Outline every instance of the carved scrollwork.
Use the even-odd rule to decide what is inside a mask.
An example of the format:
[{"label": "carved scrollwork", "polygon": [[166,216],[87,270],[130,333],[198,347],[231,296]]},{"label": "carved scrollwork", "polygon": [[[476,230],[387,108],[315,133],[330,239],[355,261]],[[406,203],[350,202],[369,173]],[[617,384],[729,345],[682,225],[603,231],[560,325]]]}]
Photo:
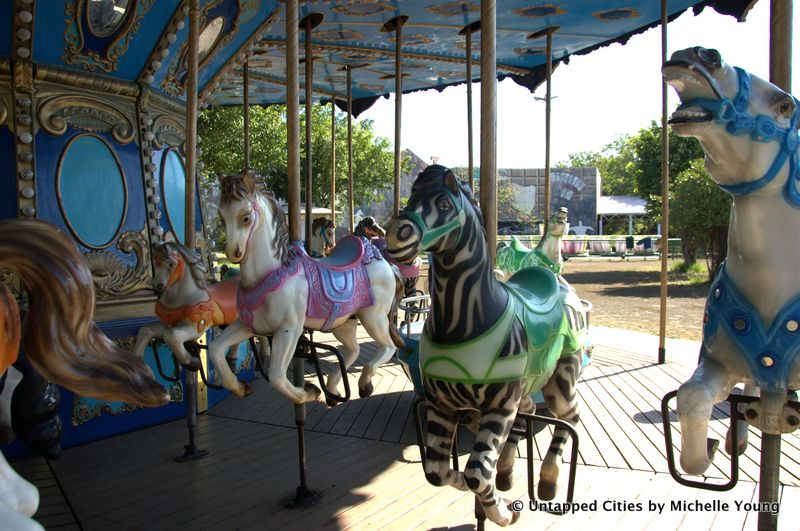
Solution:
[{"label": "carved scrollwork", "polygon": [[152,130],[154,134],[154,148],[161,149],[166,146],[173,147],[178,147],[182,145],[185,139],[185,122],[183,123],[174,117],[165,115],[161,115],[155,119],[152,126]]},{"label": "carved scrollwork", "polygon": [[0,86],[0,127],[3,127],[8,122],[8,118],[10,113],[10,104],[11,94],[4,87]]},{"label": "carved scrollwork", "polygon": [[83,96],[68,95],[51,98],[45,101],[39,106],[38,115],[40,125],[47,132],[56,136],[61,135],[65,132],[68,125],[84,130],[94,132],[102,132],[111,131],[112,137],[121,144],[129,144],[135,137],[135,130],[132,122],[127,116],[109,104],[98,100]]},{"label": "carved scrollwork", "polygon": [[133,267],[124,264],[117,256],[105,251],[93,251],[82,255],[92,273],[97,299],[105,299],[128,295],[140,290],[152,287],[152,280],[149,265],[150,260],[145,228],[141,231],[129,231],[122,234],[117,242],[117,248],[124,253],[129,254],[133,253],[137,260]]}]

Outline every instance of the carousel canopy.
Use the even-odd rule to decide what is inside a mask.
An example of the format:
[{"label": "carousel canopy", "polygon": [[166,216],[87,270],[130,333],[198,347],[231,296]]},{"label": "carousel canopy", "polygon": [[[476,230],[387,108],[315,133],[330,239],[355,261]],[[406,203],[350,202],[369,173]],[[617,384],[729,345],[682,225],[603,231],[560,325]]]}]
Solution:
[{"label": "carousel canopy", "polygon": [[[0,57],[31,58],[37,66],[86,72],[136,83],[184,101],[188,29],[187,2],[178,0],[5,0],[0,6]],[[466,81],[467,49],[463,29],[480,21],[480,1],[404,0],[380,0],[326,1],[300,1],[300,19],[313,12],[322,16],[322,22],[312,30],[314,98],[344,98],[346,93],[346,67],[353,67],[353,98],[361,101],[361,109],[376,97],[394,91],[395,32],[381,30],[387,22],[399,16],[408,17],[402,29],[403,92],[437,88]],[[660,22],[660,2],[656,0],[632,1],[608,0],[564,0],[556,1],[506,0],[497,3],[497,76],[510,77],[532,89],[541,82],[545,55],[545,39],[535,34],[554,26],[553,53],[556,63],[614,42],[624,42],[632,35]],[[286,101],[284,3],[273,0],[200,0],[201,14],[199,89],[204,103],[218,105],[240,104],[242,100],[242,64],[249,59],[252,104],[272,104]],[[708,6],[741,19],[756,0],[669,0],[668,11],[671,19],[693,6],[696,10]],[[13,33],[13,17],[33,18],[33,34]],[[480,30],[472,34],[473,73],[479,76]]]}]

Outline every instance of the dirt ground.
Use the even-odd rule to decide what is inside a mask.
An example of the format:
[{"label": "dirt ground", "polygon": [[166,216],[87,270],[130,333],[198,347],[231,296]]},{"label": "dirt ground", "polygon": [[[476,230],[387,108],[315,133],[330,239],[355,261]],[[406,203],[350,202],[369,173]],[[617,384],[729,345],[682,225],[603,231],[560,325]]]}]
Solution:
[{"label": "dirt ground", "polygon": [[[597,325],[634,330],[659,335],[660,291],[660,262],[659,258],[604,259],[596,258],[588,259],[574,258],[567,261],[564,266],[563,275],[573,286],[581,298],[590,301],[593,305],[590,322]],[[670,273],[669,278],[667,306],[667,336],[682,339],[700,340],[704,306],[710,283],[691,283],[684,274]]]}]

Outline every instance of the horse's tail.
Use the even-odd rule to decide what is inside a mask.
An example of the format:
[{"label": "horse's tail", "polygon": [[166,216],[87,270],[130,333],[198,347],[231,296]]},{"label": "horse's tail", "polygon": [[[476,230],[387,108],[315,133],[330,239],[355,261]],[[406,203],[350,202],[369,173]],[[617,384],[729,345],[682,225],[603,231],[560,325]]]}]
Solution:
[{"label": "horse's tail", "polygon": [[123,401],[144,406],[159,406],[168,402],[168,395],[155,379],[150,369],[143,361],[117,346],[94,323],[94,289],[91,273],[71,241],[49,224],[35,220],[0,220],[0,266],[11,270],[18,275],[29,294],[29,307],[22,336],[26,357],[40,373],[52,382],[60,384],[78,394],[110,401]]},{"label": "horse's tail", "polygon": [[389,315],[389,333],[394,344],[397,348],[401,348],[405,347],[405,343],[399,333],[396,322],[399,303],[405,295],[405,280],[397,266],[387,261],[392,269],[392,272],[395,278],[395,294]]}]

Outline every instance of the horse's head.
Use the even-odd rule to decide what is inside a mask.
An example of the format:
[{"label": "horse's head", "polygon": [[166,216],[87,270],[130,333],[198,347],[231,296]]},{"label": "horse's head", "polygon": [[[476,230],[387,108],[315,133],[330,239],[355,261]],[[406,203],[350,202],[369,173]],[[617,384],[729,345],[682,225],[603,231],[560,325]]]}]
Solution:
[{"label": "horse's head", "polygon": [[566,207],[562,207],[552,215],[549,221],[546,233],[547,236],[557,237],[561,237],[568,233],[569,227],[569,223],[567,222],[568,216],[568,210]]},{"label": "horse's head", "polygon": [[315,252],[320,256],[328,256],[336,244],[335,239],[335,227],[333,223],[329,218],[321,217],[314,219],[312,223],[312,250],[312,256]]},{"label": "horse's head", "polygon": [[[717,51],[696,47],[675,52],[662,69],[666,81],[677,91],[682,103],[669,119],[673,130],[680,136],[692,136],[699,140],[706,154],[706,167],[714,180],[725,190],[734,195],[748,194],[762,189],[766,192],[775,192],[785,183],[784,191],[787,198],[800,206],[796,177],[798,173],[798,101],[777,87],[740,69],[727,65]],[[784,164],[788,158],[790,165]]]},{"label": "horse's head", "polygon": [[407,205],[393,221],[387,234],[387,251],[396,261],[410,264],[421,251],[443,252],[456,249],[467,220],[469,208],[474,208],[469,197],[464,191],[452,171],[440,165],[430,165],[422,172],[414,183]]},{"label": "horse's head", "polygon": [[357,236],[363,236],[369,239],[376,238],[374,237],[385,238],[386,232],[376,221],[373,216],[368,216],[360,220],[353,233]]},{"label": "horse's head", "polygon": [[181,244],[173,242],[163,242],[155,247],[153,253],[153,261],[155,270],[153,283],[156,294],[160,296],[185,276],[187,267],[195,284],[201,289],[205,289],[205,269],[202,264],[200,257]]}]

